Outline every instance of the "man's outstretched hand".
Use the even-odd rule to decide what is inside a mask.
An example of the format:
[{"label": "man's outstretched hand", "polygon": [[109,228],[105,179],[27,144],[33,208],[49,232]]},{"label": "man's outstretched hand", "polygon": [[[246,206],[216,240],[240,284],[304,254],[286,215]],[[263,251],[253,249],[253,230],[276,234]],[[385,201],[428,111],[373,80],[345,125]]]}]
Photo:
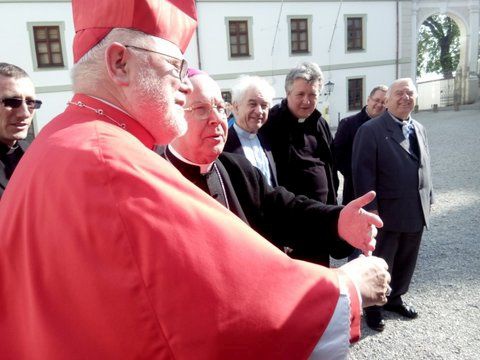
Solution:
[{"label": "man's outstretched hand", "polygon": [[374,199],[376,195],[374,191],[370,191],[362,196],[350,202],[341,210],[338,222],[338,233],[340,237],[356,248],[360,249],[364,254],[368,255],[375,249],[377,229],[382,227],[383,223],[378,215],[364,210],[362,207],[370,203]]}]

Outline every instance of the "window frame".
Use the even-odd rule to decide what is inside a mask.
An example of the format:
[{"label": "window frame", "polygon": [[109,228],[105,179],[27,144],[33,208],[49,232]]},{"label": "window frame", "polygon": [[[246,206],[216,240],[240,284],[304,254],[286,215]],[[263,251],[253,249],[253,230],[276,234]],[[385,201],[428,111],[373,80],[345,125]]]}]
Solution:
[{"label": "window frame", "polygon": [[[228,60],[238,60],[253,59],[253,36],[252,31],[253,17],[227,17],[225,19],[227,38]],[[247,54],[232,55],[232,47],[230,33],[230,22],[246,22],[247,26]]]},{"label": "window frame", "polygon": [[[347,102],[346,107],[348,112],[359,111],[365,106],[365,76],[354,76],[350,77],[346,77],[346,87],[347,91],[346,98]],[[361,90],[360,99],[360,106],[358,107],[351,107],[350,98],[350,81],[353,80],[359,80],[361,81],[360,92]]]},{"label": "window frame", "polygon": [[[61,70],[68,69],[68,60],[65,41],[65,22],[27,22],[27,29],[29,33],[31,54],[32,58],[33,67],[34,71],[42,71]],[[34,29],[39,27],[44,27],[48,28],[53,27],[58,27],[59,35],[59,39],[58,41],[61,48],[59,53],[61,54],[63,64],[51,64],[46,66],[39,64],[38,57],[37,45],[35,37],[35,31]],[[49,53],[50,55],[50,48]]]},{"label": "window frame", "polygon": [[[367,47],[366,36],[366,32],[367,14],[348,14],[344,15],[345,31],[345,49],[346,53],[352,53],[365,52]],[[361,23],[361,48],[349,48],[349,29],[348,25],[349,19],[360,19]]]},{"label": "window frame", "polygon": [[232,103],[232,93],[231,89],[221,89],[221,94],[222,98],[225,102]]},{"label": "window frame", "polygon": [[[298,56],[311,55],[312,51],[312,15],[291,15],[287,16],[288,28],[288,34],[289,38],[288,40],[289,48],[289,52],[290,56]],[[292,24],[292,20],[306,20],[307,28],[306,26],[307,38],[307,50],[300,50],[294,51],[293,48]]]}]

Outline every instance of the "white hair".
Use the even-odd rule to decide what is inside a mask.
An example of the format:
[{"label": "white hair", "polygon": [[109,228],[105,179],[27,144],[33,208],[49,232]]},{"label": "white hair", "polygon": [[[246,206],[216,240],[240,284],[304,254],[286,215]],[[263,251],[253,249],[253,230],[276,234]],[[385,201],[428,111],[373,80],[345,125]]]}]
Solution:
[{"label": "white hair", "polygon": [[416,87],[412,79],[410,78],[400,78],[396,80],[391,84],[386,93],[386,98],[389,98],[391,95],[393,90],[392,89],[398,85],[401,84],[407,83],[414,91],[414,96],[417,97],[418,95]]},{"label": "white hair", "polygon": [[[146,46],[149,39],[155,39],[155,38],[140,31],[122,28],[114,28],[101,41],[87,52],[73,67],[71,71],[71,75],[74,92],[82,92],[86,87],[90,88],[94,87],[105,79],[106,73],[106,69],[104,64],[106,48],[115,42],[142,47]],[[144,57],[147,58],[145,53]]]},{"label": "white hair", "polygon": [[275,91],[273,87],[263,78],[258,76],[254,76],[242,75],[238,80],[238,82],[233,86],[232,91],[232,102],[237,104],[243,101],[247,91],[252,88],[253,88],[259,91],[267,102],[271,104],[273,99],[275,95]]}]

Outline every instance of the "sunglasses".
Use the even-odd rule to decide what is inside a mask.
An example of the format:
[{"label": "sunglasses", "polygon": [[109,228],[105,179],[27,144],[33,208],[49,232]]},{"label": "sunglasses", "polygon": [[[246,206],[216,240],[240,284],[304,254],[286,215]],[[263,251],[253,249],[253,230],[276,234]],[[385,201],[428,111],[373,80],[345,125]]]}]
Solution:
[{"label": "sunglasses", "polygon": [[27,99],[15,98],[5,98],[0,101],[4,104],[4,106],[12,108],[19,108],[23,103],[24,102],[26,103],[28,108],[31,110],[40,108],[42,104],[42,101],[38,100]]}]

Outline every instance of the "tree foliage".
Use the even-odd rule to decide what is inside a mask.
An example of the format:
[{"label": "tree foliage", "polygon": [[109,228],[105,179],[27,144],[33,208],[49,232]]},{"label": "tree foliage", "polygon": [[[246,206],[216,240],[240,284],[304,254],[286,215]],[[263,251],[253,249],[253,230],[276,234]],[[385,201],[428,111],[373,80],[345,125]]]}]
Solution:
[{"label": "tree foliage", "polygon": [[427,73],[432,73],[443,74],[444,79],[451,78],[458,65],[460,56],[460,31],[458,25],[450,17],[443,15],[433,15],[426,19],[420,28],[418,45],[417,66],[417,76]]}]

